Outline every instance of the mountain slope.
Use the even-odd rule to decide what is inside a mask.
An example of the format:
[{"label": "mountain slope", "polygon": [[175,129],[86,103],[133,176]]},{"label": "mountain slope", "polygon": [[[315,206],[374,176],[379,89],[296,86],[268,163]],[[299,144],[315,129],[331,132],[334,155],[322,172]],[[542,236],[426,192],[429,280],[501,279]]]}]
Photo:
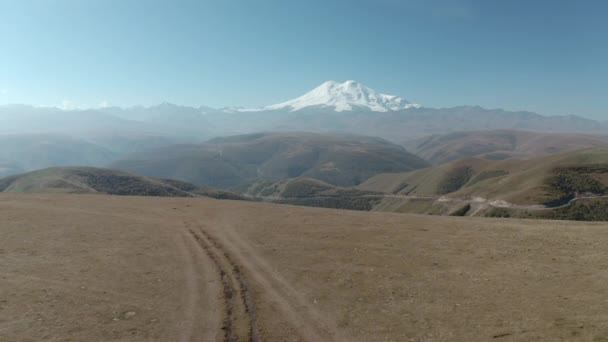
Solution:
[{"label": "mountain slope", "polygon": [[[353,81],[343,83],[329,82],[313,91],[292,101],[255,110],[216,110],[212,108],[180,106],[166,103],[157,106],[121,108],[113,107],[84,110],[66,110],[18,105],[0,106],[0,134],[65,134],[89,141],[104,141],[104,146],[118,153],[134,150],[126,137],[131,137],[136,145],[149,140],[151,147],[165,144],[161,140],[172,141],[176,143],[200,143],[214,136],[246,134],[266,131],[304,131],[322,133],[356,134],[380,137],[398,143],[429,136],[465,131],[492,130],[525,130],[539,132],[564,132],[594,134],[607,134],[608,124],[575,116],[546,116],[524,111],[507,111],[499,109],[487,109],[476,106],[463,106],[448,108],[430,108],[413,105],[399,97],[380,94]],[[113,137],[123,137],[127,146],[123,143],[112,144]]]},{"label": "mountain slope", "polygon": [[[151,141],[153,145],[160,139],[182,142],[201,142],[213,136],[207,133],[213,125],[207,121],[201,109],[184,106],[179,106],[168,104],[163,104],[153,107],[133,107],[124,109],[116,107],[89,109],[64,110],[51,107],[36,107],[24,105],[8,105],[0,106],[0,134],[20,134],[65,135],[88,141],[103,141],[110,140],[114,137],[120,137],[124,140],[133,140],[141,143],[151,138],[156,141]],[[120,153],[124,152],[119,145],[108,144],[106,147]]]},{"label": "mountain slope", "polygon": [[278,203],[296,205],[339,209],[360,210],[371,210],[381,199],[382,194],[374,192],[361,190],[354,188],[350,188],[338,187],[315,179],[305,178],[295,178],[276,181],[259,181],[243,186],[240,190],[245,196]]},{"label": "mountain slope", "polygon": [[455,198],[471,198],[478,197],[494,200],[501,200],[520,205],[561,204],[578,195],[589,193],[593,195],[604,195],[608,190],[608,148],[595,148],[559,154],[528,160],[493,161],[473,158],[461,160],[407,173],[385,174],[374,176],[359,186],[360,190],[379,191],[403,195]]},{"label": "mountain slope", "polygon": [[204,144],[190,145],[179,145],[137,153],[113,164],[112,168],[155,177],[179,179],[197,184],[203,184],[223,188],[235,187],[258,179],[277,180],[286,178],[303,177],[313,178],[335,185],[346,186],[355,185],[378,173],[406,171],[428,166],[427,162],[411,154],[401,147],[378,138],[348,135],[326,135],[310,133],[260,133],[213,139]]},{"label": "mountain slope", "polygon": [[64,193],[95,193],[117,195],[173,197],[192,197],[201,196],[222,199],[244,199],[241,196],[224,191],[202,187],[198,187],[188,183],[172,180],[166,180],[137,176],[124,172],[106,169],[83,167],[46,168],[45,169],[7,177],[0,179],[0,192],[39,193],[59,192]]},{"label": "mountain slope", "polygon": [[0,134],[21,134],[25,133],[32,134],[66,134],[76,136],[86,136],[93,133],[106,132],[135,132],[151,129],[151,127],[139,122],[124,119],[95,110],[62,110],[58,108],[48,107],[36,107],[24,105],[6,105],[0,107]]},{"label": "mountain slope", "polygon": [[295,99],[281,103],[265,107],[259,110],[278,110],[285,109],[291,111],[297,111],[309,107],[333,108],[336,112],[351,111],[355,109],[364,109],[376,112],[382,112],[393,111],[410,108],[418,108],[420,105],[410,103],[404,99],[398,96],[382,94],[355,81],[350,80],[343,83],[339,83],[334,81],[328,81],[322,84],[311,91]]},{"label": "mountain slope", "polygon": [[177,105],[165,102],[155,106],[146,107],[138,106],[126,108],[112,107],[102,108],[97,111],[124,119],[143,123],[163,132],[168,136],[185,136],[190,135],[197,136],[204,135],[212,126],[204,114],[210,111],[216,111],[215,109],[204,107],[197,108],[193,107]]},{"label": "mountain slope", "polygon": [[240,112],[236,111],[210,113],[205,115],[213,125],[213,133],[217,135],[236,134],[245,134],[263,131],[304,131],[322,133],[336,132],[380,137],[400,144],[406,141],[431,136],[466,131],[503,130],[525,130],[537,132],[557,133],[566,132],[605,135],[608,130],[608,124],[575,116],[545,116],[530,112],[516,112],[497,109],[487,109],[476,106],[465,106],[449,108],[413,108],[375,113],[368,108],[353,107],[352,111],[335,111],[334,107],[310,106],[294,112],[289,108],[269,110]]},{"label": "mountain slope", "polygon": [[403,144],[408,150],[425,159],[435,164],[440,164],[451,161],[471,157],[500,160],[507,159],[527,159],[587,148],[608,146],[608,136],[598,136],[578,134],[556,133],[543,133],[524,131],[495,130],[491,131],[461,132],[442,135],[436,135],[420,139],[409,141]]}]

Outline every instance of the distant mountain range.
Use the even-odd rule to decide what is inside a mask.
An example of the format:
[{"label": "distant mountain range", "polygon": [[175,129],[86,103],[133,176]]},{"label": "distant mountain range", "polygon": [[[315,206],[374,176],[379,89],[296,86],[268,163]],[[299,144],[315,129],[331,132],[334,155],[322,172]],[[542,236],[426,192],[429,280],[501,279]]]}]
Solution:
[{"label": "distant mountain range", "polygon": [[339,132],[375,136],[399,143],[428,136],[464,131],[493,130],[522,130],[542,132],[562,132],[596,134],[608,134],[608,123],[595,121],[577,116],[545,116],[530,112],[520,111],[515,112],[498,109],[487,109],[476,106],[464,106],[449,108],[429,108],[414,104],[398,96],[383,94],[354,81],[340,82],[328,81],[300,97],[277,104],[255,109],[192,107],[164,103],[157,106],[124,108],[112,107],[84,110],[65,110],[18,105],[0,106],[0,134],[13,133],[58,133],[87,138],[113,136],[128,137],[140,141],[146,137],[162,138],[169,142],[200,142],[218,136],[244,134],[265,131],[303,131],[323,133]]},{"label": "distant mountain range", "polygon": [[430,108],[411,103],[401,97],[382,94],[354,81],[340,83],[328,81],[300,97],[277,104],[255,109],[234,108],[214,111],[206,109],[206,117],[220,133],[239,134],[260,131],[292,130],[316,132],[340,132],[378,136],[398,143],[427,136],[464,131],[493,130],[523,130],[541,132],[561,132],[599,134],[608,133],[608,122],[599,122],[574,115],[566,116],[547,116],[525,111],[507,111],[500,109],[487,109],[477,106],[463,106],[448,108]]},{"label": "distant mountain range", "polygon": [[[328,81],[302,96],[277,104],[255,109],[192,107],[164,103],[157,106],[124,108],[112,107],[83,110],[63,110],[56,108],[15,105],[0,106],[0,176],[57,166],[113,166],[145,175],[176,178],[196,183],[222,187],[232,187],[260,179],[277,179],[299,177],[313,178],[338,186],[354,185],[379,172],[401,172],[427,166],[425,159],[435,164],[467,157],[476,157],[493,159],[526,158],[583,148],[605,146],[608,124],[575,116],[544,116],[529,112],[514,112],[470,106],[434,109],[411,103],[402,97],[383,94],[354,81],[338,82]],[[259,132],[283,132],[273,134]]]}]

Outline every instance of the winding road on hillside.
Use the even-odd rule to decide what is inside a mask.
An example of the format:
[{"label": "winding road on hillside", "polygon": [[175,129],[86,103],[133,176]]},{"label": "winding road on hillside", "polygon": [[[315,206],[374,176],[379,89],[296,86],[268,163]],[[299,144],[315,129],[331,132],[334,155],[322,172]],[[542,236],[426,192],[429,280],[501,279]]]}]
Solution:
[{"label": "winding road on hillside", "polygon": [[[432,200],[440,202],[450,202],[471,203],[476,204],[476,208],[470,216],[474,216],[480,212],[490,207],[497,208],[508,208],[512,209],[537,211],[546,210],[554,210],[567,207],[579,201],[599,199],[608,199],[608,195],[586,196],[578,196],[570,200],[566,203],[558,206],[547,206],[540,204],[525,205],[512,203],[502,200],[495,200],[478,197],[472,199],[466,198],[458,198],[435,195],[429,195],[425,196],[413,195],[385,194],[368,194],[359,196],[349,196],[353,198],[363,197],[366,198],[378,198],[383,199],[387,198],[409,200]],[[269,196],[265,197],[256,197],[260,200],[274,202],[272,201],[311,199],[334,199],[340,196],[322,196],[286,198]]]},{"label": "winding road on hillside", "polygon": [[541,205],[523,205],[511,203],[503,200],[494,200],[478,197],[471,200],[463,198],[453,198],[442,196],[417,196],[395,195],[384,195],[380,196],[374,195],[368,195],[372,197],[394,198],[411,199],[415,200],[428,199],[447,202],[455,201],[464,202],[483,203],[496,208],[509,208],[525,210],[553,210],[567,207],[578,201],[581,201],[597,199],[608,199],[608,195],[592,196],[578,196],[570,200],[566,203],[562,205],[553,207]]},{"label": "winding road on hillside", "polygon": [[603,195],[601,196],[588,196],[576,197],[570,200],[566,203],[562,205],[552,207],[548,206],[538,205],[519,205],[511,203],[504,201],[490,201],[488,202],[490,206],[498,208],[509,208],[525,210],[554,210],[564,208],[569,206],[575,203],[575,202],[582,201],[598,199],[608,199],[608,195]]}]

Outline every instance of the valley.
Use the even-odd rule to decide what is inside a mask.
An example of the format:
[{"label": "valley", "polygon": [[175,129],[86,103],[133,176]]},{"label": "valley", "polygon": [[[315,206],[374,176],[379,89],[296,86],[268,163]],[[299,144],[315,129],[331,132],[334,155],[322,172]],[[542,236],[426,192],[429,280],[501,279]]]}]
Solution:
[{"label": "valley", "polygon": [[537,114],[468,107],[432,109],[351,82],[327,82],[299,98],[260,108],[196,108],[165,103],[157,106],[124,108],[108,107],[86,111],[0,105],[0,196],[0,341],[250,341],[525,341],[568,340],[601,341],[608,336],[608,326],[600,317],[607,308],[602,298],[607,289],[603,246],[608,240],[608,140],[603,123],[576,117],[545,117]]},{"label": "valley", "polygon": [[[123,164],[132,171],[138,166],[128,163],[133,159],[139,160],[148,156],[150,151],[182,154],[196,146],[214,156],[212,144],[227,144],[221,140],[229,136],[255,136],[261,134],[320,134],[327,143],[328,137],[366,136],[404,147],[406,151],[433,164],[438,164],[470,157],[493,159],[524,159],[587,148],[608,146],[608,123],[576,116],[547,116],[532,112],[482,108],[478,106],[459,106],[447,108],[433,108],[410,102],[403,97],[381,93],[353,80],[343,82],[327,81],[301,96],[279,103],[256,108],[220,108],[183,106],[165,102],[157,105],[123,107],[107,106],[85,109],[19,105],[0,105],[0,142],[4,147],[0,152],[0,176],[59,166],[79,166],[110,167]],[[224,172],[228,168],[241,167],[237,161],[229,160],[216,167]],[[195,183],[199,175],[183,175],[187,172],[166,171],[188,179],[181,179]],[[227,179],[208,186],[232,186],[234,180]],[[238,179],[244,175],[233,175]],[[199,155],[202,160],[210,159]],[[209,181],[204,177],[199,181]]]},{"label": "valley", "polygon": [[0,192],[46,193],[50,192],[182,197],[209,197],[223,199],[260,201],[305,206],[370,211],[456,216],[478,216],[607,221],[606,210],[608,190],[608,150],[604,147],[588,148],[524,159],[497,160],[474,157],[433,165],[397,146],[381,139],[351,135],[324,135],[309,133],[262,133],[213,139],[202,145],[178,145],[142,152],[110,166],[131,172],[100,168],[74,167],[50,168],[0,179]]},{"label": "valley", "polygon": [[0,342],[608,342],[608,100],[606,82],[608,75],[608,1],[367,0],[339,1],[0,0],[0,319]]},{"label": "valley", "polygon": [[255,180],[278,180],[297,177],[309,177],[340,186],[355,186],[374,175],[383,172],[409,171],[429,166],[428,162],[408,152],[402,147],[379,138],[355,135],[306,133],[302,132],[272,132],[214,138],[202,144],[174,145],[164,148],[148,150],[133,154],[110,165],[109,167],[137,174],[155,177],[177,179],[197,184],[227,189],[237,188]]}]

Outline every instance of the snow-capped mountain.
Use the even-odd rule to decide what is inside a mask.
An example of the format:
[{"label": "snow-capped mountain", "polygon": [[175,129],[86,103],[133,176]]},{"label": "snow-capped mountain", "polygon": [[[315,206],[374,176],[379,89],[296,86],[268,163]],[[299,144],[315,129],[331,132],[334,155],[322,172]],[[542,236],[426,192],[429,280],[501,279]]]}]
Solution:
[{"label": "snow-capped mountain", "polygon": [[357,109],[366,109],[376,112],[385,112],[411,108],[420,108],[420,105],[410,103],[403,98],[398,96],[382,94],[355,81],[350,80],[343,83],[332,81],[327,81],[311,91],[297,98],[281,103],[257,109],[240,110],[244,111],[282,110],[297,111],[309,107],[317,106],[333,108],[336,112],[350,111]]}]

